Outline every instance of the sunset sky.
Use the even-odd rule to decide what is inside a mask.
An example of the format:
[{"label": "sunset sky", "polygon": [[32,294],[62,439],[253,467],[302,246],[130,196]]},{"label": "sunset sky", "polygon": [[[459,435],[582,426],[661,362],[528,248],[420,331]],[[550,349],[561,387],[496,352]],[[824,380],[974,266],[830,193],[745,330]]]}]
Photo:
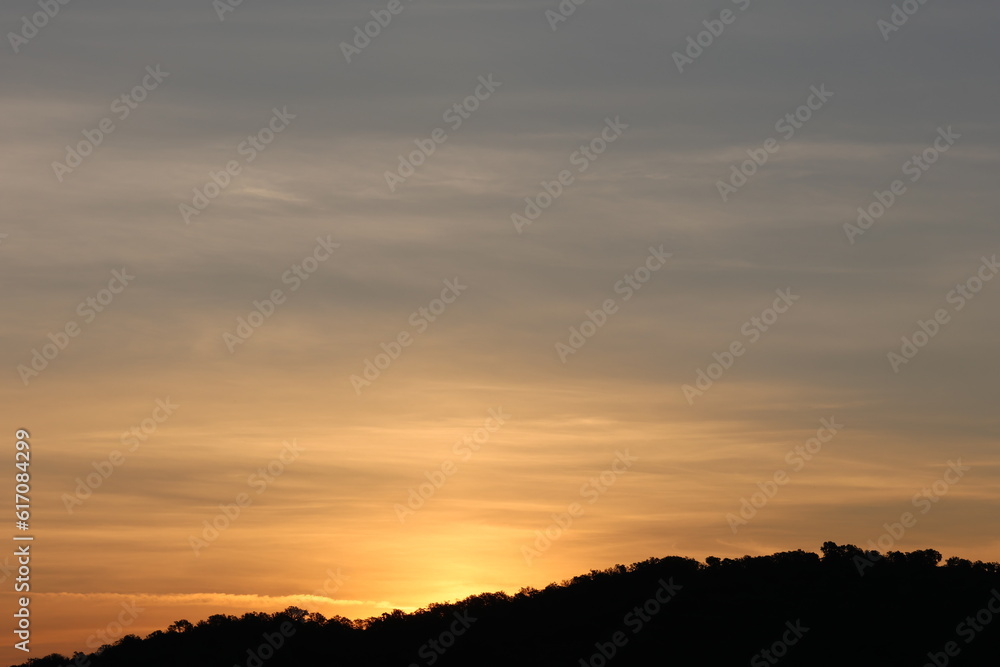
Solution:
[{"label": "sunset sky", "polygon": [[514,591],[653,556],[723,557],[878,540],[906,511],[917,521],[889,547],[1000,561],[997,417],[1000,239],[997,230],[997,5],[971,0],[906,5],[911,15],[885,1],[562,2],[411,0],[352,3],[182,0],[168,3],[77,0],[28,28],[38,2],[3,3],[3,215],[0,221],[4,435],[12,464],[16,428],[31,432],[32,652],[12,649],[13,555],[0,555],[6,664],[50,653],[97,649],[97,635],[145,634],[179,619],[296,606],[355,619],[496,590]]}]

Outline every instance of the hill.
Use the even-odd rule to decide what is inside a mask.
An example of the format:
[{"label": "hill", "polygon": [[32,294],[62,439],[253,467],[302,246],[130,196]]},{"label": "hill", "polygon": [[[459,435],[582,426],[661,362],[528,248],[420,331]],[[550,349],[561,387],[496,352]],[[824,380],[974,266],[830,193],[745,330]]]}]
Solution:
[{"label": "hill", "polygon": [[799,550],[763,556],[699,561],[682,557],[655,558],[592,572],[542,589],[523,589],[516,594],[484,593],[450,604],[433,604],[408,615],[398,610],[365,620],[330,618],[293,607],[276,614],[251,613],[240,617],[216,615],[196,624],[181,620],[142,639],[131,634],[91,655],[49,656],[29,660],[20,667],[107,667],[275,667],[294,666],[439,667],[534,666],[600,667],[670,665],[866,665],[893,666],[996,665],[1000,660],[1000,564],[952,558],[941,564],[941,554],[933,550],[880,553],[826,541],[819,554]]}]

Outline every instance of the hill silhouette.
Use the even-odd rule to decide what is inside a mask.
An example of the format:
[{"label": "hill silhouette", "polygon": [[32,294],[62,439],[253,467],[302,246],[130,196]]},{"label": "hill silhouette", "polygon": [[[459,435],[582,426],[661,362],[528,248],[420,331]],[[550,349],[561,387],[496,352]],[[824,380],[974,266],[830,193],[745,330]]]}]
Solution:
[{"label": "hill silhouette", "polygon": [[485,593],[447,604],[434,604],[409,614],[398,610],[363,620],[329,617],[292,607],[276,614],[215,615],[194,625],[183,619],[142,639],[130,634],[92,654],[54,655],[29,660],[18,667],[163,667],[452,666],[556,666],[769,665],[980,666],[1000,664],[1000,564],[952,558],[943,563],[937,550],[880,553],[826,541],[819,554],[801,550],[734,559],[709,557],[705,563],[682,557],[655,558],[599,570],[541,589],[526,588],[515,594]]}]

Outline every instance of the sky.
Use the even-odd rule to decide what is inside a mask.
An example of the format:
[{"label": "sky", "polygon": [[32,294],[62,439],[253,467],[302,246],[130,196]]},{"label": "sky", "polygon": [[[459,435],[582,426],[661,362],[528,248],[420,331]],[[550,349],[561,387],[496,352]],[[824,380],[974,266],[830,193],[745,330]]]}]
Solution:
[{"label": "sky", "polygon": [[[19,428],[30,432],[30,517],[31,555],[31,653],[16,650],[8,619],[0,658],[11,663],[57,651],[67,654],[188,619],[297,606],[356,619],[488,591],[541,587],[598,568],[669,555],[731,557],[819,547],[826,540],[888,550],[937,549],[947,556],[1000,561],[996,396],[1000,242],[996,225],[998,7],[983,2],[691,2],[373,0],[349,3],[182,0],[165,4],[98,0],[60,4],[17,0],[2,7],[3,214],[0,225],[3,433],[13,465]],[[17,609],[15,541],[0,559],[6,614]]]}]

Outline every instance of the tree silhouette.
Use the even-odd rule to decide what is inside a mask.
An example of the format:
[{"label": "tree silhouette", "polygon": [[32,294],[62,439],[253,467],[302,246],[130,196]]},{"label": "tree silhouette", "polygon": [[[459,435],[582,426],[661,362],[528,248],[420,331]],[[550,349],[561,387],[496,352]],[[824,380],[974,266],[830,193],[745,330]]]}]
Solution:
[{"label": "tree silhouette", "polygon": [[1000,655],[1000,612],[1000,569],[1000,564],[951,557],[941,566],[942,554],[931,549],[883,554],[825,541],[819,554],[800,550],[735,558],[708,557],[705,563],[682,557],[652,558],[626,566],[618,564],[539,589],[527,587],[512,595],[501,592],[482,593],[451,604],[431,604],[410,614],[396,610],[366,619],[329,618],[293,606],[274,614],[251,612],[240,617],[216,614],[194,624],[182,619],[144,638],[129,634],[96,653],[69,658],[55,654],[29,660],[18,667],[65,667],[72,662],[83,667],[283,667],[287,665],[490,667],[497,665],[637,666],[662,665],[853,665],[993,665]]}]

